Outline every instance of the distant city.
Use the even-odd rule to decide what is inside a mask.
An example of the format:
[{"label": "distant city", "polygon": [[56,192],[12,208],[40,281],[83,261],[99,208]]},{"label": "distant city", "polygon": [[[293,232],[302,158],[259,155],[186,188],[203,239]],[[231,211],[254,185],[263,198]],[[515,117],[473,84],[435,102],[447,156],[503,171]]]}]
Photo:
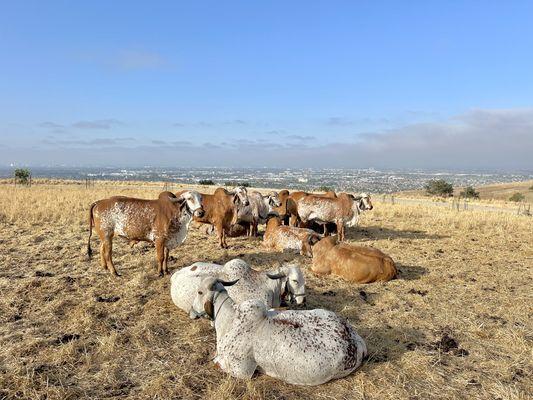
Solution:
[{"label": "distant city", "polygon": [[[366,191],[374,193],[388,193],[422,188],[429,179],[443,179],[457,186],[471,185],[475,187],[494,183],[523,181],[533,179],[533,171],[511,173],[465,172],[407,170],[349,169],[307,169],[273,168],[159,168],[146,167],[131,169],[113,168],[56,167],[31,167],[33,178],[50,178],[83,180],[87,178],[99,180],[136,181],[162,181],[172,183],[196,184],[201,180],[210,180],[220,186],[237,183],[247,183],[255,187],[313,190],[331,188],[337,191]],[[13,176],[14,167],[10,168],[0,168],[0,177],[5,178]]]}]

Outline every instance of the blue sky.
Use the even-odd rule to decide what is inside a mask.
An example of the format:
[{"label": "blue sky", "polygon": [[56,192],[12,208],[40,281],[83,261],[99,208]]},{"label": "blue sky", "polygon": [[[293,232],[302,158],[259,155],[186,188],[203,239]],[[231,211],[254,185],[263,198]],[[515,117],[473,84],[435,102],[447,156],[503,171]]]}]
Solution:
[{"label": "blue sky", "polygon": [[533,148],[533,2],[370,1],[168,2],[4,2],[0,16],[0,165],[19,164],[217,166],[395,167],[525,169],[532,167],[527,149]]}]

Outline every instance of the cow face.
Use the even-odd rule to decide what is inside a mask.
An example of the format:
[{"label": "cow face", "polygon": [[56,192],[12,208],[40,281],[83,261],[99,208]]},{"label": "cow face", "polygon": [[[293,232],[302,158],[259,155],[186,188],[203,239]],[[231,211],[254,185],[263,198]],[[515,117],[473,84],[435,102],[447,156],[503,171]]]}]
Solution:
[{"label": "cow face", "polygon": [[274,207],[280,207],[282,204],[281,199],[280,201],[278,193],[274,191],[275,192],[270,192],[267,197],[269,206],[273,208]]},{"label": "cow face", "polygon": [[281,279],[281,294],[282,298],[286,295],[288,295],[291,302],[295,301],[298,305],[305,304],[306,300],[305,291],[305,279],[299,267],[297,266],[286,266],[280,268],[278,273],[267,273],[267,276],[271,279]]},{"label": "cow face", "polygon": [[185,191],[180,196],[181,199],[185,200],[187,207],[191,212],[195,216],[200,218],[204,216],[204,211],[202,207],[201,199],[201,194],[195,191]]},{"label": "cow face", "polygon": [[215,320],[218,310],[215,310],[215,303],[218,296],[225,291],[225,286],[230,286],[238,282],[238,280],[228,282],[220,280],[215,277],[207,277],[199,284],[196,295],[189,315],[191,319],[196,319],[202,317]]},{"label": "cow face", "polygon": [[293,299],[298,305],[305,304],[306,300],[305,291],[305,280],[304,276],[302,272],[298,266],[289,266],[287,276],[287,289],[292,302]]},{"label": "cow face", "polygon": [[369,195],[365,193],[360,194],[360,198],[358,206],[360,210],[364,211],[373,209],[373,204],[372,206],[371,200]]},{"label": "cow face", "polygon": [[243,206],[247,206],[249,205],[249,201],[246,188],[242,186],[238,186],[231,192],[235,195],[234,196],[233,202],[236,204],[242,204]]}]

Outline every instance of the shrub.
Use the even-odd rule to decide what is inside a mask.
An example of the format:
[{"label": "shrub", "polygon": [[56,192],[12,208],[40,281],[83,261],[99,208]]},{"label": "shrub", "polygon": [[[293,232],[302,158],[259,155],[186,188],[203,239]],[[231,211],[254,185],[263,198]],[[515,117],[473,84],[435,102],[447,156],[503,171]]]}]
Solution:
[{"label": "shrub", "polygon": [[460,194],[461,197],[468,198],[479,198],[479,192],[476,191],[474,187],[470,186],[467,186],[464,191],[463,190]]},{"label": "shrub", "polygon": [[16,182],[23,184],[28,184],[31,176],[31,173],[29,169],[25,169],[19,168],[21,169],[15,169],[14,174],[14,175]]},{"label": "shrub", "polygon": [[533,185],[529,187],[529,190],[533,191]]},{"label": "shrub", "polygon": [[509,200],[515,202],[520,202],[524,200],[525,199],[525,195],[521,193],[516,192],[511,196],[510,196]]},{"label": "shrub", "polygon": [[212,180],[207,179],[203,179],[198,181],[198,184],[203,185],[215,185],[215,182]]},{"label": "shrub", "polygon": [[325,192],[334,191],[334,189],[328,186],[321,186],[317,188],[317,191]]},{"label": "shrub", "polygon": [[223,184],[226,186],[238,186],[247,187],[251,187],[251,184],[248,182],[229,181],[228,181],[227,181]]},{"label": "shrub", "polygon": [[428,194],[433,195],[439,196],[448,197],[453,195],[453,185],[441,179],[435,180],[429,180],[425,186],[425,189]]}]

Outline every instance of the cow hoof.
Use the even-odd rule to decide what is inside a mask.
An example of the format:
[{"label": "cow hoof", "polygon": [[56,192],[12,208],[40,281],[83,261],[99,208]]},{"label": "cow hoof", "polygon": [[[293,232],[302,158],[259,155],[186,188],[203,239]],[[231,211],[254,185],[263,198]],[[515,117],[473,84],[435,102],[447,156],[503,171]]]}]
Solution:
[{"label": "cow hoof", "polygon": [[164,277],[164,273],[162,272],[160,272],[159,275],[159,277]]}]

